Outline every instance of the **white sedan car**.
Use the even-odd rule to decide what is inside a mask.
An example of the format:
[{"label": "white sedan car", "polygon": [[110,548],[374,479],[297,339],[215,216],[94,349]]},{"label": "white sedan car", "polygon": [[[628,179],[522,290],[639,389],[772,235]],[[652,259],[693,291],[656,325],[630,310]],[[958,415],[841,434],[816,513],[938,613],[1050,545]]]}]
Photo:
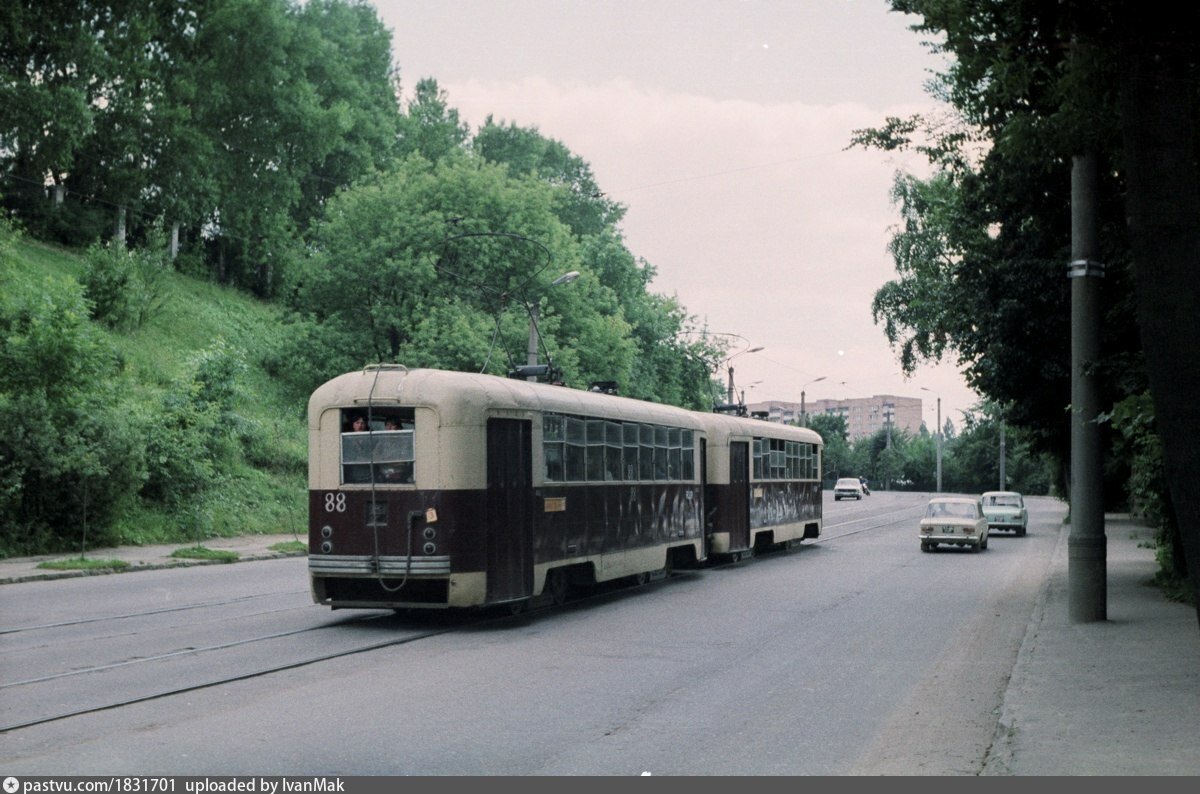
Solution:
[{"label": "white sedan car", "polygon": [[919,533],[921,551],[932,551],[940,544],[965,546],[976,552],[986,550],[988,541],[988,519],[984,516],[981,500],[970,497],[935,497],[928,503],[925,515],[920,522]]},{"label": "white sedan car", "polygon": [[1028,512],[1020,493],[1008,491],[993,491],[983,493],[981,498],[983,511],[988,521],[989,529],[994,530],[1013,530],[1017,536],[1026,536],[1028,520]]},{"label": "white sedan car", "polygon": [[834,495],[835,501],[839,501],[844,498],[852,498],[860,501],[864,495],[863,487],[859,479],[855,478],[841,478],[836,481],[834,488]]}]

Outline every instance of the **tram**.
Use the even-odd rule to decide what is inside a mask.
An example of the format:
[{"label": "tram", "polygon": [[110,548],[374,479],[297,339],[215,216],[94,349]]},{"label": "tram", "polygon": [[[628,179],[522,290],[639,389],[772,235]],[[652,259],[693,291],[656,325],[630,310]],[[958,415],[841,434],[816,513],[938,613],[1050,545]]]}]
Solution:
[{"label": "tram", "polygon": [[573,591],[620,579],[641,582],[723,557],[738,558],[764,546],[784,546],[821,535],[821,438],[811,431],[748,418],[704,413],[593,391],[489,375],[380,365],[341,375],[317,388],[309,399],[309,573],[313,602],[335,608],[443,609],[500,606],[516,612],[534,603],[563,603]]}]

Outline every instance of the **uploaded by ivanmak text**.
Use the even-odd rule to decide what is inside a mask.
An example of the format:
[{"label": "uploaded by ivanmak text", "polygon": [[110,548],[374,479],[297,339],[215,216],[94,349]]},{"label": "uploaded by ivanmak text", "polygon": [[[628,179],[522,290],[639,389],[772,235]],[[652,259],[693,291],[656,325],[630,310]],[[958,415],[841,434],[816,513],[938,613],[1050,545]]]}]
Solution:
[{"label": "uploaded by ivanmak text", "polygon": [[9,777],[4,780],[3,794],[281,794],[288,792],[320,794],[346,791],[342,778],[306,777],[302,778],[276,777],[145,777],[127,776],[102,778],[73,778]]}]

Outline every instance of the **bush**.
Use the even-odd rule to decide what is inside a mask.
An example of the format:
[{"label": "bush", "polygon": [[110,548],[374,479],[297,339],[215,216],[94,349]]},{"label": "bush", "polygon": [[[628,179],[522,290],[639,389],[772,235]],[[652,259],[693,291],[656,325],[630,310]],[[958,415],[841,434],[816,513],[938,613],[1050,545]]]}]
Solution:
[{"label": "bush", "polygon": [[124,397],[121,362],[115,351],[101,340],[86,319],[87,307],[77,283],[48,280],[37,289],[4,283],[4,299],[0,306],[0,513],[6,518],[0,526],[0,554],[64,550],[111,538],[112,525],[124,506],[140,489],[145,472],[140,434]]},{"label": "bush", "polygon": [[79,277],[87,298],[92,304],[91,317],[113,330],[131,331],[140,328],[161,309],[165,298],[164,277],[168,267],[163,253],[143,249],[129,250],[118,244],[93,244],[85,253],[83,274]]}]

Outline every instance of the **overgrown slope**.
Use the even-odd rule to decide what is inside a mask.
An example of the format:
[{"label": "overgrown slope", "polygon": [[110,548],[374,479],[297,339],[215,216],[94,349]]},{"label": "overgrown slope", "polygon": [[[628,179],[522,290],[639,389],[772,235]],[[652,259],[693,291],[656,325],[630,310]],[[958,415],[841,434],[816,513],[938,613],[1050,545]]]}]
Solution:
[{"label": "overgrown slope", "polygon": [[[168,270],[157,283],[157,308],[135,330],[117,331],[91,320],[82,321],[89,335],[116,353],[108,394],[119,397],[121,413],[139,417],[133,428],[147,428],[139,455],[138,478],[119,486],[131,492],[101,519],[93,509],[90,528],[87,505],[96,506],[105,479],[95,480],[90,495],[84,494],[82,508],[56,514],[49,527],[11,532],[0,538],[0,555],[72,550],[104,544],[191,541],[217,536],[304,532],[306,500],[304,405],[287,396],[262,368],[262,356],[276,347],[283,331],[279,308],[230,289]],[[225,408],[219,415],[218,433],[230,432],[207,463],[203,484],[156,499],[149,486],[163,475],[164,456],[151,453],[154,443],[169,446],[174,437],[165,431],[155,437],[156,425],[173,420],[163,410],[197,392],[196,369],[215,359],[236,364],[228,378],[219,377]],[[82,255],[21,237],[0,254],[4,288],[10,295],[42,296],[60,312],[51,295],[76,292],[86,264]],[[8,408],[19,405],[22,397],[11,383],[0,385],[0,398]],[[76,409],[92,417],[113,407],[115,398],[104,404],[79,405]],[[22,341],[11,323],[2,344],[14,351]],[[17,443],[9,432],[7,444]]]}]

